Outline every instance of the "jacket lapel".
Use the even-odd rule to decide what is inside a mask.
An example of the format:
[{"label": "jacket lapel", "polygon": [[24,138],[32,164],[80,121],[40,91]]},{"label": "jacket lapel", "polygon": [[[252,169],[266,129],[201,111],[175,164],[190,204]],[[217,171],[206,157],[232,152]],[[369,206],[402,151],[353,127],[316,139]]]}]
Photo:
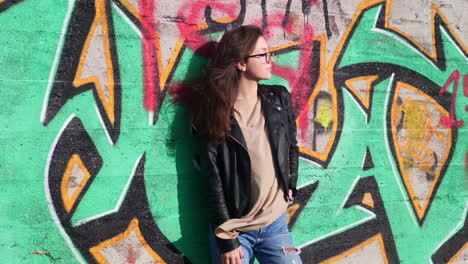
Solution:
[{"label": "jacket lapel", "polygon": [[[277,100],[278,95],[276,95],[271,91],[270,91],[262,85],[260,83],[258,89],[258,94],[261,101],[261,105],[264,116],[267,129],[268,138],[274,154],[278,155],[279,133],[279,128],[281,125],[282,117],[284,110],[279,100]],[[233,123],[229,132],[229,136],[239,143],[247,150],[247,145],[244,137],[240,127],[235,119],[233,112],[231,114],[231,119]]]},{"label": "jacket lapel", "polygon": [[281,111],[283,111],[282,107],[278,106],[275,102],[275,96],[273,92],[269,92],[264,86],[260,85],[258,91],[260,96],[261,102],[261,106],[263,111],[270,143],[274,154],[278,154],[279,125],[281,125]]},{"label": "jacket lapel", "polygon": [[233,140],[237,141],[246,151],[247,149],[247,145],[244,137],[240,127],[236,120],[235,119],[233,112],[231,112],[231,116],[230,116],[232,123],[232,124],[229,131],[228,130],[228,135],[233,138]]}]

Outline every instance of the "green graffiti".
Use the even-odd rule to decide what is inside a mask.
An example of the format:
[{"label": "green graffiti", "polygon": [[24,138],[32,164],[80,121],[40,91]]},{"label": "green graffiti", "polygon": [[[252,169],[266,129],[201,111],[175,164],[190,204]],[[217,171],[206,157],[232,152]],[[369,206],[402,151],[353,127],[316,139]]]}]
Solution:
[{"label": "green graffiti", "polygon": [[[109,4],[116,44],[115,53],[120,75],[121,95],[121,115],[118,141],[112,143],[100,116],[95,95],[90,89],[70,98],[46,126],[40,119],[57,71],[56,63],[63,55],[65,37],[61,32],[67,32],[75,2],[45,1],[22,1],[0,15],[1,32],[0,57],[1,75],[0,81],[2,102],[6,110],[0,117],[2,124],[0,141],[5,150],[0,154],[2,178],[0,197],[5,214],[0,215],[4,230],[8,230],[4,238],[0,255],[8,263],[43,263],[48,255],[26,254],[43,250],[57,263],[84,262],[92,257],[88,249],[125,231],[130,220],[125,219],[98,241],[77,235],[91,224],[119,214],[124,207],[139,210],[139,204],[125,205],[128,196],[132,195],[131,184],[135,181],[138,164],[144,159],[144,189],[136,190],[146,195],[149,213],[138,220],[154,223],[171,246],[192,263],[208,263],[208,222],[204,197],[204,179],[197,169],[196,158],[199,151],[198,138],[191,134],[187,111],[181,107],[172,104],[170,94],[165,90],[157,121],[144,109],[143,63],[141,34],[116,4]],[[441,87],[456,69],[464,76],[468,73],[468,58],[442,20],[436,20],[437,60],[430,58],[404,37],[377,24],[384,11],[384,5],[379,4],[363,10],[346,40],[334,69],[338,106],[332,105],[328,98],[311,119],[321,124],[329,132],[334,121],[340,124],[329,161],[321,167],[309,157],[301,158],[298,184],[300,191],[317,182],[318,186],[301,210],[291,230],[296,243],[304,252],[323,241],[331,241],[337,245],[349,243],[339,236],[344,234],[357,245],[370,237],[367,233],[360,234],[356,230],[369,223],[381,223],[384,229],[375,229],[392,238],[385,242],[394,245],[395,251],[385,247],[400,263],[428,263],[436,251],[460,229],[465,218],[468,198],[464,162],[468,146],[467,111],[468,99],[461,88],[457,89],[456,100],[452,102],[453,85],[449,86],[448,93],[441,95],[433,87]],[[51,189],[44,177],[48,177],[53,151],[71,116],[79,119],[103,162],[98,172],[77,200],[66,221],[57,216],[59,196],[60,190]],[[424,163],[419,167],[436,172],[422,175],[421,179],[435,186],[424,196],[430,201],[425,209],[416,209],[406,179],[414,186],[429,189],[411,181],[410,173],[423,171],[408,165],[419,165],[417,159],[401,161],[409,152],[410,147],[399,152],[396,146],[399,136],[404,137],[431,140],[424,148],[429,165]],[[200,69],[208,61],[185,46],[178,58],[165,89],[200,74]],[[365,110],[344,82],[350,77],[378,75],[372,86],[370,108]],[[438,125],[435,118],[427,122],[427,117],[443,108],[448,113],[453,105],[457,120],[465,120],[465,127],[449,129]],[[278,65],[297,69],[302,60],[300,51],[286,49],[275,58]],[[359,184],[365,179],[375,179],[377,189],[364,189],[374,201],[350,204],[355,190],[364,187]],[[432,112],[423,108],[404,108],[404,99],[411,96],[426,104]],[[268,83],[290,85],[284,76],[274,76]],[[402,83],[415,87],[415,91],[407,89],[398,94],[397,89]],[[419,128],[430,122],[434,130],[432,134]],[[446,135],[451,131],[451,140],[434,136],[441,131]],[[25,9],[44,15],[31,19]],[[342,254],[344,247],[332,252],[330,256]],[[27,29],[27,33],[17,30],[18,25]],[[338,120],[334,120],[333,111],[338,111]],[[362,165],[372,159],[372,167]],[[218,31],[210,37],[215,40],[219,35]],[[413,130],[404,135],[406,126]],[[442,152],[448,153],[445,159],[440,157]],[[60,180],[64,175],[51,175]],[[398,120],[409,124],[399,126]],[[431,159],[431,152],[439,159]]]},{"label": "green graffiti", "polygon": [[[430,80],[441,87],[455,69],[463,69],[462,72],[468,72],[468,60],[457,43],[451,38],[443,25],[436,25],[440,30],[441,34],[442,55],[447,59],[443,70],[421,53],[407,40],[393,32],[377,27],[376,23],[383,10],[383,5],[377,5],[365,11],[360,18],[342,52],[342,58],[336,66],[337,72],[355,65],[380,65],[383,75],[385,64],[390,69],[398,69],[398,71],[390,72],[390,76],[372,87],[373,96],[369,113],[366,115],[349,91],[343,85],[343,103],[344,107],[342,131],[336,150],[326,169],[320,169],[305,162],[301,163],[301,183],[305,184],[311,181],[319,181],[320,185],[307,205],[293,230],[299,243],[308,243],[317,241],[351,229],[374,218],[374,214],[359,206],[343,209],[343,205],[358,179],[372,176],[376,178],[390,224],[398,254],[401,263],[427,263],[438,248],[458,224],[462,223],[466,213],[467,198],[466,194],[467,186],[461,162],[466,151],[468,140],[466,128],[458,129],[458,135],[451,159],[448,163],[443,182],[434,190],[435,194],[423,225],[420,226],[398,168],[397,160],[391,150],[389,123],[392,98],[397,80],[402,75],[400,71],[413,71]],[[457,119],[466,120],[468,114],[463,110],[468,101],[459,88],[456,104]],[[367,170],[361,170],[367,146],[372,154],[374,168]],[[398,50],[403,56],[395,56],[389,51]],[[418,84],[417,76],[413,76],[413,81]],[[451,197],[450,202],[442,197]],[[362,71],[363,76],[371,74]],[[377,69],[372,74],[380,74]],[[446,209],[449,202],[450,210]],[[371,116],[368,121],[365,116]],[[418,245],[416,250],[413,245]]]}]

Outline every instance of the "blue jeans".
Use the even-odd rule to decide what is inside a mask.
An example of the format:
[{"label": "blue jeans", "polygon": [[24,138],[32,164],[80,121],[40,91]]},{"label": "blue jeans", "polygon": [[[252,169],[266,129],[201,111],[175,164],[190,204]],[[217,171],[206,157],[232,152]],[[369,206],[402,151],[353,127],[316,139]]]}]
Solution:
[{"label": "blue jeans", "polygon": [[[264,264],[302,264],[299,254],[300,250],[295,247],[290,233],[287,226],[286,219],[287,215],[285,213],[268,226],[257,230],[246,232],[241,232],[238,237],[241,245],[244,256],[242,260],[242,264],[247,264],[252,263],[253,257],[257,258],[260,263]],[[213,232],[211,230],[210,235],[210,245],[212,260],[212,264],[221,264],[222,262]]]}]

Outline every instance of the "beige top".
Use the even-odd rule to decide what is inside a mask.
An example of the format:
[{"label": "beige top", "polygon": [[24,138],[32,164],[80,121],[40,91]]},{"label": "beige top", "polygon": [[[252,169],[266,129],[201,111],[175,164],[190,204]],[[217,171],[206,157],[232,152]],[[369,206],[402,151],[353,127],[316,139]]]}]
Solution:
[{"label": "beige top", "polygon": [[237,237],[240,231],[245,232],[259,229],[269,225],[285,212],[288,206],[288,202],[284,198],[284,193],[278,182],[275,172],[270,144],[268,139],[267,130],[259,98],[257,96],[249,98],[237,99],[234,106],[234,115],[241,129],[246,142],[251,162],[251,201],[252,209],[248,214],[241,218],[232,218],[222,224],[215,229],[215,233],[219,238],[226,239],[232,239]]}]

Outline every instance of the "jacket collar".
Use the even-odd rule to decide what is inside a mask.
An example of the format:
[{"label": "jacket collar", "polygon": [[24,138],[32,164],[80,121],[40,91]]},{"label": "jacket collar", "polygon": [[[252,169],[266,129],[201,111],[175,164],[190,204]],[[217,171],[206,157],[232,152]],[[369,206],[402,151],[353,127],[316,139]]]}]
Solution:
[{"label": "jacket collar", "polygon": [[[233,139],[239,143],[247,150],[247,145],[241,129],[236,119],[235,118],[233,108],[230,113],[230,117],[232,124],[229,131],[228,132],[228,136],[232,137]],[[262,108],[266,104],[264,103],[265,99],[265,89],[264,85],[260,84],[258,84],[258,86],[257,93],[261,100]],[[266,115],[265,118],[266,120]]]},{"label": "jacket collar", "polygon": [[274,92],[269,89],[265,86],[259,84],[258,91],[261,101],[261,105],[265,120],[265,123],[267,127],[267,133],[270,144],[274,153],[278,152],[278,141],[279,137],[278,132],[278,127],[281,122],[281,111],[285,111],[282,108],[275,103],[275,96]]},{"label": "jacket collar", "polygon": [[[269,139],[271,145],[274,151],[278,149],[278,136],[277,134],[278,130],[278,126],[281,122],[281,116],[279,112],[284,110],[280,107],[274,103],[273,96],[274,98],[274,93],[268,90],[266,86],[258,83],[258,88],[257,93],[260,97],[262,110],[264,115],[265,121],[267,128],[267,132]],[[247,145],[241,129],[234,116],[234,112],[231,110],[230,116],[232,123],[230,130],[228,131],[228,135],[243,146],[247,151]]]}]

